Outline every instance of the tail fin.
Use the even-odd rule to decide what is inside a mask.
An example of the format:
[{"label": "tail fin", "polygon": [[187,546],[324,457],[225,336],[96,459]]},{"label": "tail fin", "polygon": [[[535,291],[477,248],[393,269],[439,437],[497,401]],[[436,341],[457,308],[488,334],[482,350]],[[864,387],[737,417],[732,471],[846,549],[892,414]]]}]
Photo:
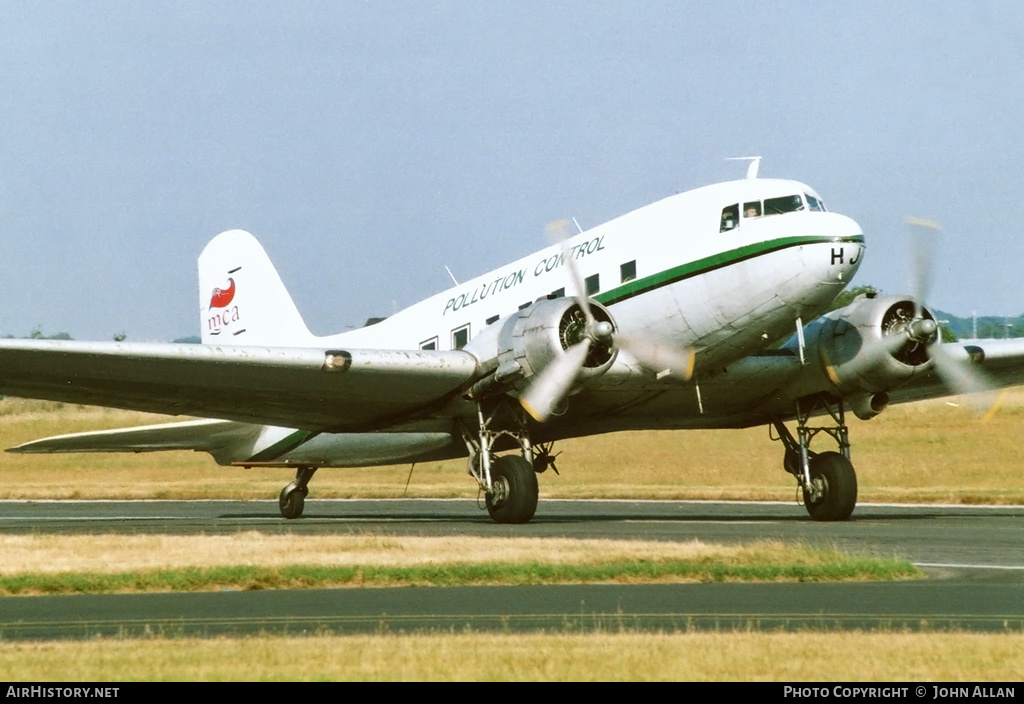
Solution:
[{"label": "tail fin", "polygon": [[205,247],[198,260],[201,338],[204,344],[226,344],[256,346],[308,346],[316,339],[308,330],[277,272],[261,245],[250,233],[240,230],[231,230],[218,235]]}]

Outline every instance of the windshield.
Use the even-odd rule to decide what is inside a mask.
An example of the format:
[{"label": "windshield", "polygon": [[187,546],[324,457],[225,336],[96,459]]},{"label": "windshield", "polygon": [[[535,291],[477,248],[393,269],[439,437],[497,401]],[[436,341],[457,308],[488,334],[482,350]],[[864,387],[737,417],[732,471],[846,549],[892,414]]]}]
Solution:
[{"label": "windshield", "polygon": [[792,195],[776,198],[772,198],[764,200],[764,216],[772,215],[798,211],[804,208],[803,200],[800,195]]}]

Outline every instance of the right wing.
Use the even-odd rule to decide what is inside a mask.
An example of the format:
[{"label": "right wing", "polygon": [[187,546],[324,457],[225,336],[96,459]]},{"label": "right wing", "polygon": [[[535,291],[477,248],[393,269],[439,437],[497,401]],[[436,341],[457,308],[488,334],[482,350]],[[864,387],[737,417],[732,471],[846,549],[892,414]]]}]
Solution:
[{"label": "right wing", "polygon": [[0,394],[112,407],[176,415],[180,414],[327,432],[381,431],[399,424],[440,415],[480,375],[478,359],[465,351],[390,351],[176,344],[16,340],[0,339]]},{"label": "right wing", "polygon": [[[994,389],[1024,384],[1024,338],[1009,338],[1005,339],[967,339],[941,344],[945,351],[953,359],[977,371],[983,381]],[[934,369],[889,392],[893,402],[900,403],[955,395],[976,390],[968,387],[963,389],[949,388]]]}]

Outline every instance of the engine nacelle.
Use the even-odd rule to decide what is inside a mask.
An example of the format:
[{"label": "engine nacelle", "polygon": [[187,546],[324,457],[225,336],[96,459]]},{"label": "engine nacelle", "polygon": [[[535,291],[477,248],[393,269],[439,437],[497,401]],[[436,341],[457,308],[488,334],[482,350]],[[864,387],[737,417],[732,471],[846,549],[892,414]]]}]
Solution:
[{"label": "engine nacelle", "polygon": [[[472,391],[473,396],[504,392],[509,392],[516,396],[523,394],[547,367],[565,354],[566,350],[584,340],[586,336],[586,317],[578,302],[574,298],[561,297],[552,299],[541,299],[494,325],[495,331],[488,330],[466,348],[482,359],[497,360],[495,373],[475,386]],[[576,377],[577,386],[604,373],[612,366],[617,352],[611,347],[594,343]],[[592,300],[589,302],[592,315],[597,322],[608,322],[615,330],[615,324],[607,309]]]},{"label": "engine nacelle", "polygon": [[[859,404],[865,416],[870,417],[880,412],[888,402],[874,396],[899,386],[932,366],[926,346],[935,339],[915,340],[908,333],[917,315],[934,323],[934,315],[907,297],[887,296],[878,298],[859,297],[849,305],[815,321],[805,331],[809,361],[816,358],[833,391],[841,395],[857,395],[863,402]],[[902,345],[897,341],[885,339],[900,335],[906,340]]]}]

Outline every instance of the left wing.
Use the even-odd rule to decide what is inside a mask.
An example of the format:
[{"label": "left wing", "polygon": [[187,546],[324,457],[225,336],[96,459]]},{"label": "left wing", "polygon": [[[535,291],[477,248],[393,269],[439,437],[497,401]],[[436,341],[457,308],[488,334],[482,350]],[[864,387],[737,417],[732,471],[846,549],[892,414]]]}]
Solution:
[{"label": "left wing", "polygon": [[479,361],[465,351],[406,351],[224,346],[183,344],[0,340],[0,394],[113,407],[168,414],[181,414],[328,432],[350,432],[376,430],[399,423],[435,416],[450,403],[461,403],[460,393],[479,377]]}]

